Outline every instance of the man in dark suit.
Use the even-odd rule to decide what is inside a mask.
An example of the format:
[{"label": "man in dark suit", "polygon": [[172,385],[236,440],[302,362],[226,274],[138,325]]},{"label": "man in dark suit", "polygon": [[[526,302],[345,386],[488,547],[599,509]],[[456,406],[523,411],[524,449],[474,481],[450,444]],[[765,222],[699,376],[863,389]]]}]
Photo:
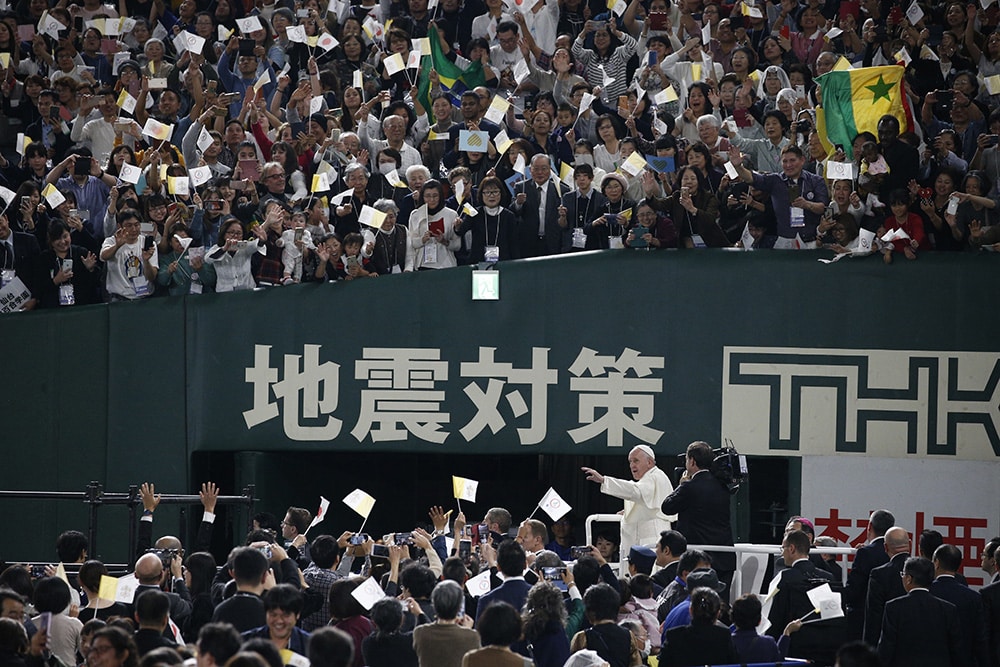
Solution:
[{"label": "man in dark suit", "polygon": [[886,114],[878,121],[877,130],[880,152],[885,157],[890,169],[879,189],[879,195],[883,202],[893,190],[907,187],[910,182],[918,177],[920,161],[917,149],[904,141],[899,140],[900,126],[898,119],[892,115]]},{"label": "man in dark suit", "polygon": [[847,613],[848,631],[852,639],[862,639],[864,632],[865,607],[867,596],[867,588],[870,574],[873,569],[887,563],[889,559],[884,547],[884,534],[895,525],[895,518],[889,510],[880,509],[871,514],[867,528],[867,536],[868,544],[858,549],[855,555],[852,567],[848,575],[847,585],[843,595]]},{"label": "man in dark suit", "polygon": [[[673,582],[678,572],[678,564],[681,556],[687,549],[687,541],[683,534],[676,530],[662,531],[656,547],[656,565],[663,568],[653,574],[652,579],[655,585],[663,589]],[[660,591],[654,591],[656,595]]]},{"label": "man in dark suit", "polygon": [[25,135],[33,141],[41,142],[47,150],[47,155],[55,163],[62,162],[72,145],[72,141],[68,130],[64,132],[64,126],[61,118],[52,116],[52,108],[58,108],[58,92],[47,88],[39,94],[37,103],[40,119],[25,128]]},{"label": "man in dark suit", "polygon": [[523,575],[526,567],[526,555],[522,546],[514,540],[508,540],[501,543],[497,551],[497,566],[504,579],[503,583],[481,597],[477,606],[477,620],[482,614],[483,610],[491,604],[498,602],[506,602],[520,612],[523,607],[531,586],[525,580]]},{"label": "man in dark suit", "polygon": [[576,165],[574,173],[575,190],[563,196],[556,221],[562,230],[562,240],[561,251],[565,253],[600,249],[599,241],[596,235],[587,236],[585,231],[595,219],[605,214],[607,209],[607,198],[593,188],[593,167],[586,164]]},{"label": "man in dark suit", "polygon": [[883,667],[958,667],[963,664],[960,651],[961,637],[957,610],[954,605],[932,595],[928,589],[934,577],[934,565],[924,557],[910,557],[904,564],[902,581],[907,594],[886,603],[878,652]]},{"label": "man in dark suit", "polygon": [[832,582],[832,575],[816,566],[809,558],[810,542],[809,537],[804,531],[791,531],[785,535],[782,544],[782,556],[786,567],[778,575],[777,592],[774,596],[768,616],[771,625],[767,632],[776,639],[780,638],[788,623],[809,614],[815,607],[805,592],[824,582]]},{"label": "man in dark suit", "polygon": [[982,568],[991,578],[990,583],[979,591],[983,601],[985,623],[988,635],[990,662],[991,667],[1000,667],[1000,571],[996,562],[997,550],[1000,545],[1000,537],[995,537],[986,544],[982,553]]},{"label": "man in dark suit", "polygon": [[962,665],[987,667],[989,663],[985,620],[984,619],[982,598],[963,583],[958,582],[955,576],[962,568],[962,554],[958,547],[948,544],[943,544],[935,550],[933,562],[936,577],[929,589],[932,595],[955,605],[962,634]]},{"label": "man in dark suit", "polygon": [[865,619],[864,640],[872,646],[877,646],[881,632],[882,618],[886,602],[906,594],[902,584],[901,576],[906,559],[909,557],[911,545],[909,535],[904,528],[892,527],[884,535],[884,545],[889,558],[889,562],[872,570],[869,580],[865,610]]},{"label": "man in dark suit", "polygon": [[[668,515],[677,514],[678,518],[674,528],[684,535],[689,544],[733,546],[730,518],[730,494],[724,485],[711,474],[711,467],[714,457],[711,446],[701,440],[689,444],[686,453],[686,470],[677,487],[664,501],[661,506],[663,513]],[[712,566],[718,574],[720,581],[730,585],[736,566],[735,553],[709,552],[712,558]]]},{"label": "man in dark suit", "polygon": [[154,589],[150,589],[137,593],[135,601],[135,619],[139,625],[134,637],[140,658],[154,649],[162,647],[176,648],[177,643],[163,635],[168,625],[170,602],[166,593]]},{"label": "man in dark suit", "polygon": [[189,593],[183,579],[181,567],[181,558],[179,554],[173,554],[170,559],[169,568],[165,567],[160,555],[153,553],[146,553],[137,560],[134,572],[139,584],[136,588],[136,599],[145,591],[152,590],[161,590],[166,577],[173,577],[174,592],[165,593],[169,602],[169,619],[166,634],[176,639],[176,635],[169,626],[169,621],[173,622],[178,628],[191,613],[192,605]]},{"label": "man in dark suit", "polygon": [[792,530],[785,535],[782,542],[782,555],[786,568],[779,573],[771,586],[777,588],[767,617],[771,624],[767,632],[776,639],[780,638],[790,623],[804,618],[811,621],[792,634],[789,649],[791,655],[816,661],[820,664],[831,664],[834,660],[836,650],[844,641],[846,626],[844,618],[838,618],[823,620],[814,612],[815,606],[808,596],[808,591],[821,585],[833,583],[833,576],[809,559],[810,537],[803,531]]},{"label": "man in dark suit", "polygon": [[560,203],[560,189],[551,179],[551,160],[546,154],[538,154],[531,158],[530,167],[531,179],[515,186],[515,197],[512,211],[518,216],[517,239],[517,258],[527,258],[557,254],[561,251],[562,229],[557,222],[557,214]]},{"label": "man in dark suit", "polygon": [[229,572],[236,584],[236,593],[222,602],[215,608],[212,621],[228,623],[241,632],[265,625],[266,621],[265,607],[261,597],[269,569],[267,559],[260,550],[252,547],[237,547],[232,551],[228,560]]}]

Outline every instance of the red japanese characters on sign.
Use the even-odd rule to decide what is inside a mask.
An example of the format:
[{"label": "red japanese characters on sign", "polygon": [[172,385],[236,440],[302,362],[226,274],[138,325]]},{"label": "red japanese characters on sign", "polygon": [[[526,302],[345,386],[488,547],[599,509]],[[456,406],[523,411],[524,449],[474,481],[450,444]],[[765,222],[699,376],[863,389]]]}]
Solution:
[{"label": "red japanese characters on sign", "polygon": [[[946,544],[952,544],[960,549],[963,555],[963,568],[962,573],[970,586],[982,586],[985,582],[980,569],[981,552],[986,542],[991,536],[987,534],[988,519],[979,517],[964,517],[928,515],[924,512],[916,512],[913,521],[906,522],[897,514],[897,524],[905,526],[909,525],[915,527],[911,533],[912,554],[918,555],[918,537],[924,529],[932,529],[940,532]],[[840,508],[831,508],[822,516],[816,516],[814,522],[818,536],[826,536],[835,539],[839,546],[849,546],[855,548],[865,545],[868,517],[860,518],[850,518],[842,516]]]}]

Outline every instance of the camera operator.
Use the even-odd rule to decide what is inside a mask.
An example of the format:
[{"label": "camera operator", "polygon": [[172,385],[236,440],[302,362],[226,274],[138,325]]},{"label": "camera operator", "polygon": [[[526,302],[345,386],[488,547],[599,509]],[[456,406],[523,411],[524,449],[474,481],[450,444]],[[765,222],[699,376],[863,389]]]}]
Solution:
[{"label": "camera operator", "polygon": [[[733,546],[730,517],[730,495],[725,483],[716,477],[711,470],[715,456],[710,445],[702,441],[695,441],[686,448],[685,471],[678,486],[662,503],[661,509],[664,514],[677,514],[678,518],[675,527],[687,540],[689,545],[708,545]],[[712,566],[718,574],[720,580],[730,585],[735,570],[736,560],[734,553],[718,552],[709,552],[712,557]]]}]

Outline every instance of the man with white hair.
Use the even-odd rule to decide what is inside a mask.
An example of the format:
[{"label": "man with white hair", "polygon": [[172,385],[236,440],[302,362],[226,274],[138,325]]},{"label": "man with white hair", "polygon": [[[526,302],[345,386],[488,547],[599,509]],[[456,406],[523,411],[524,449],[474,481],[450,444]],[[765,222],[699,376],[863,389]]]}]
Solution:
[{"label": "man with white hair", "polygon": [[378,134],[378,119],[373,119],[366,113],[359,122],[358,131],[363,146],[369,150],[372,171],[378,171],[377,158],[378,152],[386,148],[393,148],[399,151],[401,155],[400,171],[404,172],[409,166],[422,164],[423,160],[419,151],[405,141],[407,132],[407,122],[400,115],[390,114],[381,121],[381,127],[386,139],[379,139]]},{"label": "man with white hair", "polygon": [[628,455],[629,467],[634,481],[605,476],[590,468],[582,467],[589,481],[600,483],[602,493],[624,500],[620,553],[627,553],[633,545],[655,545],[662,531],[670,530],[671,522],[677,517],[664,515],[660,509],[661,504],[674,490],[667,475],[656,466],[655,454],[650,446],[642,444],[633,448]]}]

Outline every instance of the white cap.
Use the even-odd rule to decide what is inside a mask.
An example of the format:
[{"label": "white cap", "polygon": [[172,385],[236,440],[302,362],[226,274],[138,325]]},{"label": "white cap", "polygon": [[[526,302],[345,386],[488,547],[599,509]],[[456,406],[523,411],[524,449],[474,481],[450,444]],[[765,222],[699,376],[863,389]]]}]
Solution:
[{"label": "white cap", "polygon": [[655,461],[656,457],[654,452],[650,446],[643,444],[633,447],[631,451],[635,451],[637,450],[641,451]]}]

